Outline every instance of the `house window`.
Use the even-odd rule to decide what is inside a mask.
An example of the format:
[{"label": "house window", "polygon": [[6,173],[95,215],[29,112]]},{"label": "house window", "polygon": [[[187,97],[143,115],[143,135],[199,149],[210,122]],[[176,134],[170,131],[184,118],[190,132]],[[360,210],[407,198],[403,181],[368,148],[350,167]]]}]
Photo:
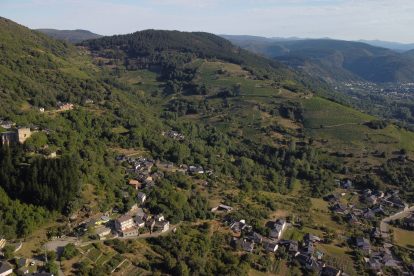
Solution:
[{"label": "house window", "polygon": [[24,137],[26,137],[26,134],[24,134]]}]

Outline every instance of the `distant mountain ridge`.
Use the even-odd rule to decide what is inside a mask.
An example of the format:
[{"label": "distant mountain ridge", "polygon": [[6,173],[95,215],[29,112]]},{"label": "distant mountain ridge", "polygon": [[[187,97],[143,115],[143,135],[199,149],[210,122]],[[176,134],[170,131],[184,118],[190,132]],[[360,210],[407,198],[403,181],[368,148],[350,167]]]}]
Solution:
[{"label": "distant mountain ridge", "polygon": [[[360,42],[345,41],[328,39],[315,39],[283,41],[272,41],[270,39],[265,41],[253,40],[229,40],[236,45],[245,49],[274,58],[295,69],[301,70],[318,78],[328,83],[339,81],[351,81],[366,80],[380,83],[389,82],[410,82],[414,81],[414,63],[413,56],[409,53],[405,55],[386,48],[374,46]],[[305,56],[312,59],[311,60],[303,58]]]},{"label": "distant mountain ridge", "polygon": [[66,30],[46,29],[36,29],[36,31],[38,31],[55,38],[62,39],[72,43],[79,43],[85,40],[90,39],[94,39],[103,37],[103,36],[93,33],[87,30],[83,30],[79,29],[75,30]]},{"label": "distant mountain ridge", "polygon": [[363,39],[356,41],[372,45],[373,46],[381,47],[390,49],[394,50],[398,50],[404,52],[404,51],[408,51],[414,49],[414,43],[406,44],[395,42],[384,41],[378,40],[361,40]]}]

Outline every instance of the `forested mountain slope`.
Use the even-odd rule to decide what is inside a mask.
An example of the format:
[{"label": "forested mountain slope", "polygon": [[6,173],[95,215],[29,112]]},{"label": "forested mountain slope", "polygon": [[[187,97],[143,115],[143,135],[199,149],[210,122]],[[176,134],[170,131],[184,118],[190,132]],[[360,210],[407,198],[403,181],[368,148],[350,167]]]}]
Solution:
[{"label": "forested mountain slope", "polygon": [[90,39],[99,38],[103,36],[96,34],[86,30],[67,30],[45,29],[35,29],[35,30],[43,33],[54,38],[61,39],[65,40],[72,43],[78,43],[84,41],[82,40]]},{"label": "forested mountain slope", "polygon": [[[340,81],[345,79],[338,78],[337,71],[343,72],[339,75],[348,75],[348,81],[354,81],[358,79],[350,74],[344,74],[342,68],[368,81],[379,82],[409,82],[414,80],[414,62],[403,55],[388,49],[377,47],[363,43],[357,42],[318,39],[318,40],[282,41],[273,42],[251,41],[232,41],[237,45],[246,49],[274,58],[282,56],[285,63],[289,65],[290,59],[293,58],[292,63],[297,55],[303,55],[311,58],[323,66],[328,66],[335,72],[332,74],[328,73],[320,78],[327,80],[330,79]],[[315,74],[321,74],[315,67]]]}]

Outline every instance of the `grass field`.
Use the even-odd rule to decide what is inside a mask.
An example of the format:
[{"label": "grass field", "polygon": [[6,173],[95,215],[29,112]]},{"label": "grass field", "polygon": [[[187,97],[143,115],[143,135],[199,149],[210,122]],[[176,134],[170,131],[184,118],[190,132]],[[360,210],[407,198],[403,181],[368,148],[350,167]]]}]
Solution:
[{"label": "grass field", "polygon": [[285,232],[283,236],[283,239],[299,241],[302,241],[305,234],[301,231],[298,229],[294,227],[288,227]]},{"label": "grass field", "polygon": [[394,228],[393,226],[395,242],[399,245],[403,247],[405,247],[411,250],[414,249],[414,231],[406,230],[398,228]]},{"label": "grass field", "polygon": [[312,202],[314,208],[317,209],[324,210],[328,210],[329,204],[328,202],[320,198],[311,198],[311,202]]},{"label": "grass field", "polygon": [[323,237],[323,231],[319,230],[306,227],[304,227],[303,230],[303,232],[308,233],[310,233],[322,239]]},{"label": "grass field", "polygon": [[314,97],[303,102],[305,106],[304,123],[305,128],[312,128],[322,126],[330,126],[342,124],[358,123],[362,123],[370,121],[376,119],[373,117],[365,114],[355,110],[327,100],[318,97]]}]

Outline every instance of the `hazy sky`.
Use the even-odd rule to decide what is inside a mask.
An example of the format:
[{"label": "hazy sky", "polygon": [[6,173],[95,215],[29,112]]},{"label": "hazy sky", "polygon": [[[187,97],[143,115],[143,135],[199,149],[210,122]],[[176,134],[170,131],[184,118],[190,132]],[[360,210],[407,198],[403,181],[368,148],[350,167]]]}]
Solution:
[{"label": "hazy sky", "polygon": [[79,29],[85,29],[103,35],[124,34],[146,29],[162,29],[188,31],[204,31],[217,34],[252,35],[271,37],[289,37],[293,36],[317,38],[326,37],[349,40],[366,39],[376,39],[406,43],[414,43],[414,0],[228,0],[0,0],[0,15],[30,28]]}]

